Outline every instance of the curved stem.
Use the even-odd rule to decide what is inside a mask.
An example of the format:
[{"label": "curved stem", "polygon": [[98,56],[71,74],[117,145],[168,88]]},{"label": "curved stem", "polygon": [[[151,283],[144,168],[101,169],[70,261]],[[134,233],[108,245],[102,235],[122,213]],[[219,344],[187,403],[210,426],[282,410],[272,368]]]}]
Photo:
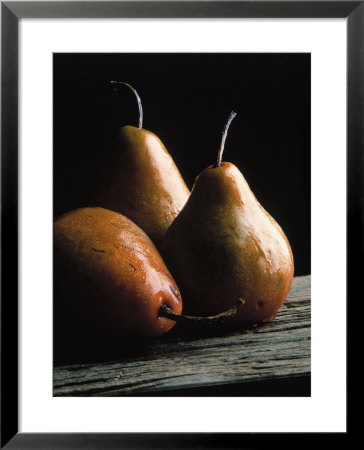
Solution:
[{"label": "curved stem", "polygon": [[[142,107],[141,100],[137,92],[134,87],[129,84],[125,82],[119,81],[115,81],[113,80],[109,82],[113,85],[121,84],[126,86],[133,92],[136,97],[138,103],[139,113],[139,121],[138,128],[141,129],[143,124],[143,112]],[[117,90],[117,88],[114,89]]]},{"label": "curved stem", "polygon": [[233,110],[230,114],[228,119],[225,125],[222,135],[222,139],[220,147],[218,154],[217,161],[215,165],[215,167],[219,167],[221,166],[222,156],[224,150],[225,142],[227,135],[228,130],[231,123],[234,118],[235,118],[236,114]]},{"label": "curved stem", "polygon": [[158,313],[162,316],[177,322],[184,322],[200,324],[211,324],[222,323],[234,318],[236,315],[238,310],[246,301],[240,298],[239,298],[234,306],[223,312],[217,315],[213,316],[202,317],[198,316],[191,316],[179,314],[175,314],[166,304],[162,304]]}]

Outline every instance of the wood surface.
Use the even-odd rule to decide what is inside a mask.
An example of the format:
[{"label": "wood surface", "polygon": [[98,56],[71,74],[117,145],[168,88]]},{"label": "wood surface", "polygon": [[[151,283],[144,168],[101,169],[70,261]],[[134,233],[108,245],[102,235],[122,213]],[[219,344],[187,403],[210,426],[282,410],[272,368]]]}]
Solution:
[{"label": "wood surface", "polygon": [[193,388],[251,383],[285,379],[309,377],[311,368],[311,335],[310,331],[311,321],[310,298],[311,276],[294,277],[288,297],[275,318],[272,322],[241,331],[227,332],[218,331],[200,334],[175,331],[154,342],[136,355],[129,355],[117,360],[94,364],[67,365],[54,368],[54,396],[106,396],[145,395],[168,391],[172,397],[174,391]]}]

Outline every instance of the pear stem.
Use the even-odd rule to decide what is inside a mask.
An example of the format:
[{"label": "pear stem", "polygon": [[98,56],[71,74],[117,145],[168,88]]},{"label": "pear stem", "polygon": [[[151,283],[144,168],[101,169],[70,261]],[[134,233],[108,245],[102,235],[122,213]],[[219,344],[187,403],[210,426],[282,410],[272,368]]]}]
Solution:
[{"label": "pear stem", "polygon": [[235,118],[236,114],[233,110],[230,114],[228,119],[223,130],[221,143],[220,148],[218,154],[217,161],[215,165],[215,167],[219,167],[221,166],[222,156],[224,149],[226,139],[228,130],[231,123],[234,118]]},{"label": "pear stem", "polygon": [[200,324],[207,324],[212,325],[218,323],[223,323],[235,317],[238,310],[246,301],[240,298],[239,298],[234,306],[223,312],[217,315],[213,316],[202,317],[198,316],[191,316],[179,314],[175,314],[166,304],[162,304],[158,313],[162,316],[175,321],[180,322]]},{"label": "pear stem", "polygon": [[[129,84],[125,82],[119,81],[115,81],[113,80],[109,82],[113,85],[121,84],[126,86],[133,92],[136,97],[138,103],[139,113],[139,121],[138,128],[141,129],[143,124],[143,111],[142,107],[141,100],[137,92],[134,87]],[[118,90],[117,86],[116,88],[115,86],[115,90]]]}]

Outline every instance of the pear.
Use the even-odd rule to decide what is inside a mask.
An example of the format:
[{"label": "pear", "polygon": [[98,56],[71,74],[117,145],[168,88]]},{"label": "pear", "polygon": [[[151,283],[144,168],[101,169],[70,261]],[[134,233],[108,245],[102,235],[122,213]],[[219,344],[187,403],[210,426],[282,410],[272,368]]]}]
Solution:
[{"label": "pear", "polygon": [[56,355],[72,352],[77,347],[78,354],[86,352],[93,354],[98,349],[104,353],[111,345],[117,348],[124,347],[134,341],[145,341],[163,334],[170,330],[176,322],[165,317],[159,312],[163,304],[176,315],[182,312],[182,300],[178,287],[156,248],[147,235],[135,224],[123,215],[107,209],[86,207],[71,211],[55,219],[54,224],[54,332]]},{"label": "pear", "polygon": [[158,247],[167,229],[178,214],[188,199],[190,192],[171,156],[159,138],[153,133],[142,128],[143,122],[143,112],[140,98],[135,89],[127,83],[112,81],[113,86],[125,85],[133,91],[138,101],[139,109],[139,122],[138,127],[128,125],[122,127],[117,131],[112,143],[110,152],[107,156],[105,164],[97,184],[96,191],[91,201],[94,205],[115,211],[126,216],[144,230],[154,243]]},{"label": "pear", "polygon": [[294,266],[292,251],[287,238],[279,225],[258,202],[243,175],[235,165],[221,160],[228,128],[236,113],[232,112],[225,126],[216,164],[208,167],[201,172],[196,179],[187,202],[164,236],[161,246],[161,253],[180,289],[184,299],[184,312],[201,315],[216,314],[233,305],[237,298],[243,298],[245,302],[244,307],[239,309],[234,319],[235,324],[249,324],[272,321],[287,296],[293,278]]},{"label": "pear", "polygon": [[57,364],[64,363],[97,360],[118,357],[123,353],[132,353],[137,349],[146,345],[154,339],[167,333],[178,322],[201,325],[221,324],[232,319],[244,301],[238,299],[232,307],[222,313],[212,317],[195,317],[182,314],[182,298],[178,287],[155,246],[146,234],[135,224],[123,215],[107,209],[95,207],[86,207],[70,211],[56,218],[54,222],[53,250],[54,322],[54,359]]}]

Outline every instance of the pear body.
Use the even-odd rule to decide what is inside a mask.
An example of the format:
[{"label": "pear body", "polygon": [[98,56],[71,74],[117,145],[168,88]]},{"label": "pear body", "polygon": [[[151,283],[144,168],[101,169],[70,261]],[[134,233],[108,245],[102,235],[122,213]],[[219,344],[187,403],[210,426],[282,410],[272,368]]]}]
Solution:
[{"label": "pear body", "polygon": [[292,282],[294,269],[293,257],[290,245],[283,231],[277,223],[258,202],[238,168],[231,163],[223,162],[220,167],[209,166],[196,179],[188,201],[165,235],[161,248],[161,252],[183,295],[185,314],[208,315],[217,314],[232,306],[238,298],[243,298],[246,302],[238,311],[235,322],[247,324],[269,321],[273,319],[286,298]]},{"label": "pear body", "polygon": [[91,353],[98,349],[105,352],[110,345],[118,348],[137,340],[146,340],[164,333],[174,326],[175,322],[159,316],[159,309],[163,302],[179,315],[182,309],[181,297],[177,286],[161,257],[151,240],[137,225],[121,214],[102,208],[81,208],[69,212],[57,218],[54,222],[54,331],[56,353],[64,353],[77,346],[79,351],[87,351]]},{"label": "pear body", "polygon": [[163,236],[188,199],[190,192],[172,158],[161,141],[156,135],[149,131],[131,126],[124,126],[118,130],[111,146],[111,151],[102,172],[93,201],[94,205],[106,208],[123,214],[142,228],[158,247]]}]

